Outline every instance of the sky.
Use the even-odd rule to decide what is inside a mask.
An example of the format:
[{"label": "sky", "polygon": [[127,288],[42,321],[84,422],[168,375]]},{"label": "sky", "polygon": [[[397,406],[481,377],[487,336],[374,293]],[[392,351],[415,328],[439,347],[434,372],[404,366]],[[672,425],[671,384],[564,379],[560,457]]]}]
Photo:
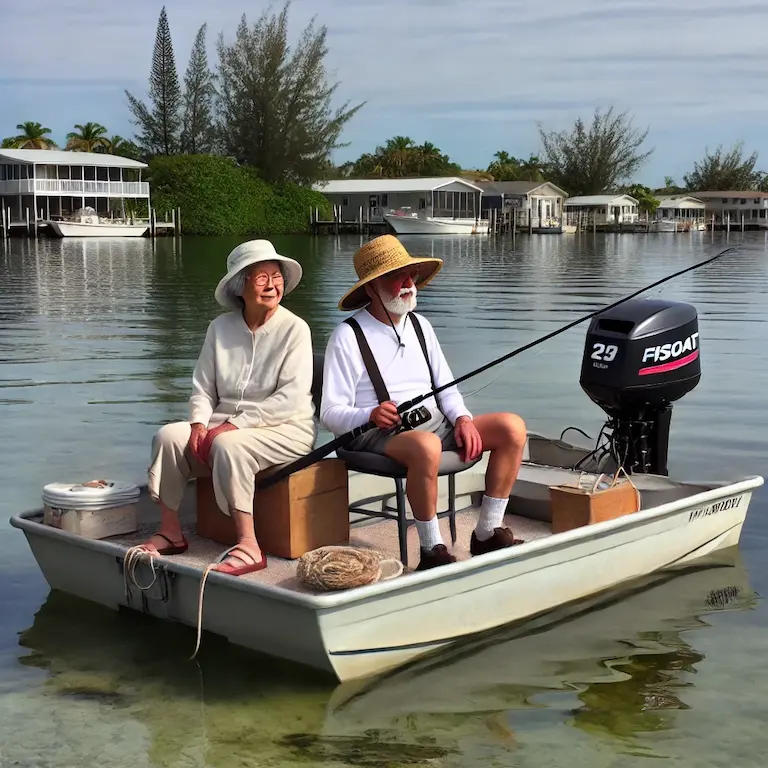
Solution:
[{"label": "sky", "polygon": [[[571,127],[579,115],[588,122],[597,108],[628,112],[636,128],[649,129],[645,147],[655,150],[634,181],[660,187],[668,175],[678,183],[706,151],[743,141],[746,153],[759,152],[758,166],[768,170],[768,49],[765,44],[768,4],[763,0],[581,0],[577,3],[560,0],[405,0],[395,3],[367,0],[292,0],[289,31],[294,41],[312,17],[327,28],[329,80],[338,83],[337,102],[367,103],[348,124],[341,139],[350,145],[336,153],[337,162],[353,159],[396,134],[434,143],[464,168],[486,168],[497,149],[524,157],[541,151],[538,129],[559,130]],[[128,4],[114,0],[25,0],[24,4],[1,0],[4,42],[0,47],[0,137],[17,134],[16,124],[29,119],[45,124],[61,147],[75,123],[100,122],[113,134],[131,137],[134,132],[124,90],[145,99],[158,16],[165,3],[181,80],[196,31],[207,21],[209,61],[215,67],[218,34],[230,40],[243,13],[253,22],[269,4],[239,0],[132,0]]]}]

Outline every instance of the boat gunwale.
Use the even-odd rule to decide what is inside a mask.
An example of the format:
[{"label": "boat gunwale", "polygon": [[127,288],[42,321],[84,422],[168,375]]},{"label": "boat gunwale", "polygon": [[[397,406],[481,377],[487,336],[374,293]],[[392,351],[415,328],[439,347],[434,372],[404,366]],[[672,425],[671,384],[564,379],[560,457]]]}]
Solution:
[{"label": "boat gunwale", "polygon": [[[675,514],[686,508],[693,508],[717,499],[754,491],[765,483],[762,475],[749,475],[740,480],[716,485],[712,488],[644,510],[605,521],[534,539],[512,548],[507,548],[453,563],[437,569],[409,573],[407,579],[386,580],[340,592],[321,594],[308,594],[252,580],[244,580],[214,571],[209,572],[208,583],[253,593],[320,612],[348,607],[367,600],[392,596],[403,591],[451,581],[519,559],[532,557],[541,552],[556,551],[587,540],[601,539],[618,531],[650,524],[661,518]],[[10,519],[11,526],[36,535],[67,541],[80,547],[124,559],[125,546],[110,541],[85,538],[30,519],[43,515],[42,507],[13,515]],[[199,579],[202,569],[164,557],[159,565],[166,570]]]}]

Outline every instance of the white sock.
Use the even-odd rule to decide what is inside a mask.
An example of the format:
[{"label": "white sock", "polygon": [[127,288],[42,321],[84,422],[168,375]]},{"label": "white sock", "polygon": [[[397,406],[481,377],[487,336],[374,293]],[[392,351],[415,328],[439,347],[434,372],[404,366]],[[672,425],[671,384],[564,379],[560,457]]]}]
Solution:
[{"label": "white sock", "polygon": [[431,520],[423,521],[416,519],[415,522],[420,542],[421,549],[430,550],[434,547],[443,543],[442,537],[440,531],[437,517],[435,515]]},{"label": "white sock", "polygon": [[504,516],[508,502],[508,498],[498,498],[490,497],[484,494],[482,500],[479,516],[475,530],[475,534],[478,540],[482,541],[491,538],[495,528],[502,527]]}]

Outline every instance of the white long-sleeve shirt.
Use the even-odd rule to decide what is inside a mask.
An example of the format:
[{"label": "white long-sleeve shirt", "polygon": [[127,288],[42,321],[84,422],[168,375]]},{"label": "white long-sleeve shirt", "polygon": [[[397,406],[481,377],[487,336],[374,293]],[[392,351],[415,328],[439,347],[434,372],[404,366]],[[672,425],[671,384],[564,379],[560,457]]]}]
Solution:
[{"label": "white long-sleeve shirt", "polygon": [[[371,412],[379,403],[372,383],[365,366],[353,328],[343,321],[332,333],[326,346],[320,420],[324,427],[334,435],[339,436],[369,421]],[[380,322],[364,308],[353,315],[363,330],[392,401],[398,404],[433,390],[427,364],[411,321],[405,315],[397,325],[397,331],[405,345],[401,348],[391,325]],[[432,326],[420,313],[418,319],[422,328],[437,386],[450,382],[454,378]],[[445,417],[453,424],[462,415],[471,416],[457,387],[452,386],[438,394]],[[441,418],[434,395],[419,404],[428,408],[435,418]]]},{"label": "white long-sleeve shirt", "polygon": [[253,332],[246,324],[240,311],[229,312],[216,317],[209,325],[193,375],[193,391],[189,401],[189,419],[191,423],[199,422],[211,428],[227,420],[239,428],[275,426],[289,422],[315,431],[311,388],[313,376],[313,353],[310,327],[304,320],[282,306],[278,306],[277,312],[262,326]]}]

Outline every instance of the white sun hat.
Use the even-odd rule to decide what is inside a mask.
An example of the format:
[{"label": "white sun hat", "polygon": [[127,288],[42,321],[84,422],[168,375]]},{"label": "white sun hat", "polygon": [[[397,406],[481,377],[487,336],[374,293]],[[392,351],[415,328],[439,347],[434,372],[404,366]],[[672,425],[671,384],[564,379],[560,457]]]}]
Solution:
[{"label": "white sun hat", "polygon": [[215,300],[224,307],[231,310],[241,309],[242,305],[233,294],[230,287],[233,280],[243,269],[257,262],[270,261],[279,262],[284,278],[284,284],[283,295],[287,295],[296,288],[300,281],[303,273],[301,265],[295,260],[277,253],[272,243],[264,239],[245,241],[231,251],[227,258],[227,273],[220,281],[215,290]]}]

